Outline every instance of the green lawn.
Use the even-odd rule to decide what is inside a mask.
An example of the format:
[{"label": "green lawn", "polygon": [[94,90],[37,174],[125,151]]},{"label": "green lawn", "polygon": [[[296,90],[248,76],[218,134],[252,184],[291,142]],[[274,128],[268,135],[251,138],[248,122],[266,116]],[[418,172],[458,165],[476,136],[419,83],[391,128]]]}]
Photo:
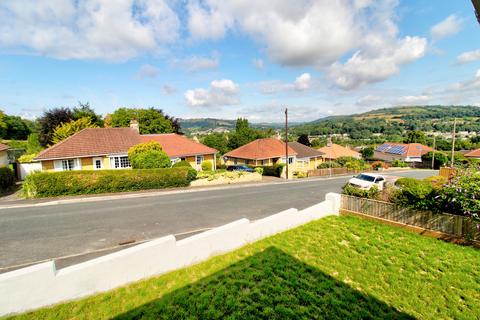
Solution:
[{"label": "green lawn", "polygon": [[18,319],[241,319],[440,319],[476,319],[480,314],[480,251],[469,247],[463,247],[418,235],[396,228],[355,217],[342,216],[326,218],[255,243],[231,253],[213,258],[206,262],[132,285],[107,293],[18,316]]}]

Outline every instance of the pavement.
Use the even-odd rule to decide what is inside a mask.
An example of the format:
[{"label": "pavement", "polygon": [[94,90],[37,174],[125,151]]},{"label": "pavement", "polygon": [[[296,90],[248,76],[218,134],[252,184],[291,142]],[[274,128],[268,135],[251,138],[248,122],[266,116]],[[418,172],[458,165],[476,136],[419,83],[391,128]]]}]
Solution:
[{"label": "pavement", "polygon": [[[184,237],[242,218],[256,220],[289,208],[303,209],[324,200],[325,194],[329,192],[340,192],[341,188],[351,176],[342,177],[307,179],[284,182],[273,181],[251,185],[231,185],[223,187],[105,196],[107,197],[63,199],[68,201],[63,203],[58,200],[52,201],[15,204],[16,208],[3,206],[0,212],[0,273],[42,261],[55,259],[58,265],[62,267],[83,261],[155,238],[171,234],[179,238]],[[396,176],[422,178],[438,174],[438,171],[426,170],[411,170],[387,173]]]}]

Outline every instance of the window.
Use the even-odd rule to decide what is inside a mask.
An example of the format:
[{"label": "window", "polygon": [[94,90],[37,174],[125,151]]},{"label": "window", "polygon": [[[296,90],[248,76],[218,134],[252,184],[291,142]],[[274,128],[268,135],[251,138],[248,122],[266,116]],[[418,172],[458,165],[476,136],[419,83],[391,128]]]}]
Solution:
[{"label": "window", "polygon": [[66,160],[62,160],[62,170],[65,171],[70,171],[75,169],[75,160],[73,159],[70,159]]},{"label": "window", "polygon": [[115,157],[110,157],[111,168],[117,169],[126,168],[131,168],[131,166],[128,156],[113,156]]},{"label": "window", "polygon": [[269,162],[269,161],[267,158],[266,160],[262,160],[262,165],[264,166],[268,166]]},{"label": "window", "polygon": [[238,160],[236,159],[234,159],[233,163],[234,161],[234,165],[237,165],[238,164]]},{"label": "window", "polygon": [[202,156],[196,156],[196,163],[197,165],[201,165],[204,160],[204,157]]},{"label": "window", "polygon": [[294,158],[293,157],[289,157],[288,162],[289,164],[293,164],[294,160]]}]

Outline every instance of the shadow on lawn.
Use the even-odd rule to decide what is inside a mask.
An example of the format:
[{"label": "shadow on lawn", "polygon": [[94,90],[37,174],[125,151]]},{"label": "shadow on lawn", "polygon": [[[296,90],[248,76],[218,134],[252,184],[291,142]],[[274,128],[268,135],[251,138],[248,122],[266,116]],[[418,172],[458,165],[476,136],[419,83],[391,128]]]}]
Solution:
[{"label": "shadow on lawn", "polygon": [[118,320],[123,319],[284,319],[413,319],[410,315],[400,312],[384,303],[355,289],[304,263],[274,247],[269,247],[264,251],[230,266],[218,272],[142,306],[114,318]]}]

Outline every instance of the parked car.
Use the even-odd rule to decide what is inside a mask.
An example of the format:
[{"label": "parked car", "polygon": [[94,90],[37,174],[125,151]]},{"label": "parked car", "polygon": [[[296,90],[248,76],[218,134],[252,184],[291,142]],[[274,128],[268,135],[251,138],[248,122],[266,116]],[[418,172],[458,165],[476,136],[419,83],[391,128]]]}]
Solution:
[{"label": "parked car", "polygon": [[255,173],[254,169],[251,168],[245,165],[229,165],[231,166],[227,166],[226,170],[229,171],[241,171],[253,173],[254,171]]},{"label": "parked car", "polygon": [[350,179],[348,183],[358,188],[368,190],[373,186],[376,185],[379,190],[383,190],[385,182],[385,177],[381,175],[377,174],[369,173],[362,173]]}]

